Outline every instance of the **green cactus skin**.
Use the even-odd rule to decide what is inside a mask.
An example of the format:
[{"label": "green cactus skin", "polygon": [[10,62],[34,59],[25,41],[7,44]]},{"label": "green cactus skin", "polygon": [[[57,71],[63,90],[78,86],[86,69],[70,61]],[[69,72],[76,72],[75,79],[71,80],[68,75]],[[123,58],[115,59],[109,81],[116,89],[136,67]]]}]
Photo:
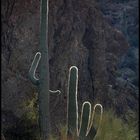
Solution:
[{"label": "green cactus skin", "polygon": [[[73,131],[76,131],[77,135],[79,140],[95,140],[97,134],[100,128],[102,117],[103,109],[101,104],[96,104],[93,109],[93,112],[91,108],[91,103],[87,101],[85,101],[82,105],[81,115],[79,119],[77,95],[78,79],[78,69],[76,66],[72,66],[69,71],[68,91],[68,95],[67,112],[67,134],[69,138],[71,136]],[[99,125],[98,129],[95,129],[93,125],[93,123],[96,107],[100,107],[100,114],[101,112],[100,118]]]},{"label": "green cactus skin", "polygon": [[85,137],[86,135],[87,129],[89,126],[89,122],[91,118],[90,119],[91,115],[91,110],[90,103],[88,102],[84,102],[82,106],[82,110],[80,120],[80,125],[78,135],[78,137],[79,135],[81,139]]},{"label": "green cactus skin", "polygon": [[76,128],[76,124],[77,126],[76,122],[77,116],[76,118],[77,114],[77,111],[76,113],[77,108],[77,104],[76,99],[77,98],[75,93],[77,90],[78,79],[77,75],[78,77],[78,72],[76,67],[71,67],[69,73],[68,92],[68,101],[67,99],[68,105],[68,109],[67,107],[68,111],[67,117],[68,131],[68,135],[71,135],[72,131],[77,131]]},{"label": "green cactus skin", "polygon": [[[59,90],[55,91],[49,90],[49,70],[48,45],[48,0],[41,0],[41,8],[40,33],[40,45],[39,52],[37,52],[32,63],[31,67],[29,71],[29,77],[33,84],[37,85],[38,89],[39,107],[39,121],[41,136],[41,140],[47,140],[49,139],[50,131],[50,119],[49,102],[50,94],[48,93],[60,93],[60,91]],[[39,78],[40,79],[36,78],[35,73],[39,63],[40,63],[39,68]]]}]

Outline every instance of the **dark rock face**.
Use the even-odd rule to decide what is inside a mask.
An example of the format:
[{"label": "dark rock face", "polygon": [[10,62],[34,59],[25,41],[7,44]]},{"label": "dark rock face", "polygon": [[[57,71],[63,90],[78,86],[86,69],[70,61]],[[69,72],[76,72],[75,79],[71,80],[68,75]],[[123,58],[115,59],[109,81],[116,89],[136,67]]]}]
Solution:
[{"label": "dark rock face", "polygon": [[[115,105],[116,99],[118,102],[120,98],[125,100],[125,106],[135,108],[137,99],[131,100],[132,103],[125,98],[129,95],[121,94],[125,91],[120,91],[116,84],[117,82],[120,87],[120,83],[117,80],[118,61],[121,56],[127,52],[129,45],[123,35],[119,30],[115,29],[108,24],[104,18],[96,2],[88,0],[81,1],[81,0],[74,1],[62,0],[56,0],[49,3],[50,8],[49,15],[49,52],[50,74],[50,89],[59,89],[62,91],[62,95],[56,98],[52,96],[51,103],[52,122],[53,126],[57,123],[66,119],[66,102],[68,79],[68,73],[70,66],[75,65],[79,68],[79,81],[78,92],[80,101],[88,100],[101,103],[105,106],[109,107],[113,105],[117,108],[120,104]],[[22,117],[23,112],[27,110],[21,108],[21,104],[28,99],[32,98],[33,94],[36,94],[36,90],[28,79],[28,74],[27,74],[34,56],[38,50],[39,46],[39,1],[31,0],[17,1],[10,1],[10,5],[13,2],[13,8],[7,16],[6,10],[9,3],[8,0],[3,0],[2,3],[2,55],[2,110],[9,110],[13,112],[15,116]],[[118,98],[110,98],[115,95],[112,91],[119,93]],[[11,38],[9,44],[7,44],[7,38]],[[112,88],[110,89],[110,84]]]},{"label": "dark rock face", "polygon": [[[121,79],[123,82],[122,86],[127,80],[127,85],[129,85],[129,88],[132,88],[131,94],[132,90],[134,94],[131,95],[136,95],[135,93],[136,91],[138,95],[138,86],[139,76],[138,69],[139,63],[138,65],[139,60],[138,51],[139,48],[138,47],[139,42],[138,35],[139,22],[138,19],[138,0],[131,1],[131,0],[123,0],[112,1],[108,0],[106,1],[100,0],[99,3],[101,10],[106,20],[112,27],[116,28],[122,32],[125,36],[126,39],[129,43],[131,47],[129,48],[125,54],[120,57],[118,66],[117,75],[118,78],[116,79]],[[130,105],[130,104],[131,101],[127,103]]]},{"label": "dark rock face", "polygon": [[104,15],[104,19],[105,18],[107,19],[109,24],[118,29],[122,31],[126,38],[129,42],[131,46],[139,47],[138,46],[138,29],[139,27],[138,22],[139,24],[138,17],[138,0],[123,0],[111,1],[109,0],[105,1],[101,0],[99,1],[101,9]]},{"label": "dark rock face", "polygon": [[[111,0],[103,1],[101,0],[99,1],[100,7],[104,15],[104,17],[112,27],[114,27],[121,31],[125,36],[131,47],[129,48],[127,52],[120,60],[119,67],[121,74],[122,75],[127,75],[128,78],[131,83],[132,84],[134,84],[137,88],[138,86],[138,47],[139,41],[138,36],[138,29],[139,27],[138,22],[139,24],[138,17],[138,0],[130,1],[132,0],[128,0],[120,1],[122,0],[113,1],[109,1]],[[129,75],[125,73],[128,73],[128,71],[130,71],[133,73],[131,76],[130,72]],[[132,78],[133,76],[133,80]]]}]

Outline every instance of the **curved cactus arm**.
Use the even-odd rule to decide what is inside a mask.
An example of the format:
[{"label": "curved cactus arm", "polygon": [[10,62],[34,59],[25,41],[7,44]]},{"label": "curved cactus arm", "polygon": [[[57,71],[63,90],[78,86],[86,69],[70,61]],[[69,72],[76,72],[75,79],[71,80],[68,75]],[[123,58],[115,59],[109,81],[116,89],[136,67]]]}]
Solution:
[{"label": "curved cactus arm", "polygon": [[94,115],[95,117],[95,112],[97,107],[100,107],[100,114],[101,112],[100,116],[99,125],[97,131],[96,129],[96,134],[94,138],[93,138],[94,140],[97,135],[101,125],[102,118],[103,112],[103,108],[101,104],[95,104],[94,109],[93,107],[93,111],[92,118],[91,119],[89,128],[88,128],[86,136],[89,134],[91,129],[93,125]]},{"label": "curved cactus arm", "polygon": [[33,84],[37,85],[39,83],[39,79],[36,78],[35,73],[38,66],[39,62],[41,58],[41,53],[39,52],[37,52],[36,55],[35,55],[32,63],[29,71],[29,77]]},{"label": "curved cactus arm", "polygon": [[52,91],[54,90],[50,90],[48,91],[52,94],[59,95],[61,94],[61,91],[60,90]]},{"label": "curved cactus arm", "polygon": [[77,135],[81,138],[85,137],[87,132],[87,130],[90,124],[91,116],[91,103],[87,101],[85,101],[82,105],[82,109],[81,113],[80,122],[79,130]]}]

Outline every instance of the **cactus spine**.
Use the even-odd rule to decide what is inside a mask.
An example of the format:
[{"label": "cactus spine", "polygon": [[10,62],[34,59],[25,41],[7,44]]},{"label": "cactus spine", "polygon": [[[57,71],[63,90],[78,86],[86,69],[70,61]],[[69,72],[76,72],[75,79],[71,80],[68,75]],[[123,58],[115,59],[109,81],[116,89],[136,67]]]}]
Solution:
[{"label": "cactus spine", "polygon": [[[68,102],[67,107],[68,111],[67,115],[67,119],[68,131],[67,129],[68,138],[72,133],[72,131],[76,131],[77,135],[79,139],[80,140],[89,140],[93,139],[94,140],[100,127],[101,122],[102,118],[103,109],[101,104],[96,104],[93,109],[93,112],[91,108],[91,103],[87,101],[85,101],[82,105],[81,115],[79,119],[78,108],[77,94],[78,80],[78,68],[76,66],[72,66],[69,71],[68,92]],[[100,118],[98,130],[93,127],[93,123],[96,107],[100,107],[100,114],[101,112]]]},{"label": "cactus spine", "polygon": [[[50,93],[60,93],[60,91],[59,90],[55,91],[49,90],[49,70],[48,45],[48,0],[41,0],[41,11],[40,30],[40,45],[39,52],[37,52],[32,63],[31,67],[29,71],[29,77],[33,84],[37,85],[38,89],[39,107],[39,120],[41,136],[41,140],[47,140],[49,139],[50,131],[50,118],[49,103],[49,99]],[[36,78],[35,73],[39,63],[40,63],[39,68],[39,78],[40,79]]]}]

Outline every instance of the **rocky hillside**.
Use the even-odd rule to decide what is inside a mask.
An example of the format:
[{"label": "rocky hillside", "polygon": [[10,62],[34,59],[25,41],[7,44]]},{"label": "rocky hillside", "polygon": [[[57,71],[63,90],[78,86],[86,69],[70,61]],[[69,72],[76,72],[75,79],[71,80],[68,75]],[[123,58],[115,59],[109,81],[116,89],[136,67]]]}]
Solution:
[{"label": "rocky hillside", "polygon": [[[94,0],[78,0],[74,1],[64,0],[49,1],[49,53],[50,75],[50,89],[57,89],[61,90],[62,94],[56,98],[52,96],[51,99],[51,105],[52,125],[56,130],[56,124],[66,119],[66,103],[68,79],[68,73],[70,66],[75,65],[79,68],[79,77],[78,96],[80,101],[89,100],[94,102],[99,102],[103,104],[104,108],[114,108],[118,114],[125,115],[128,109],[137,110],[137,98],[138,100],[137,90],[130,85],[128,81],[120,77],[119,66],[120,58],[125,55],[130,47],[126,37],[124,36],[122,32],[110,25],[104,17],[104,15],[101,11],[99,4]],[[3,112],[2,121],[4,132],[10,129],[19,122],[24,113],[28,111],[25,106],[26,102],[32,100],[37,94],[36,89],[28,79],[28,72],[33,58],[39,47],[39,23],[40,15],[39,10],[40,0],[2,0],[2,114]]]},{"label": "rocky hillside", "polygon": [[119,66],[120,70],[119,70],[123,78],[125,76],[128,78],[130,83],[137,87],[138,85],[138,44],[139,40],[138,39],[139,35],[138,34],[139,25],[138,13],[138,0],[123,0],[112,1],[108,0],[106,1],[100,0],[99,2],[101,10],[104,16],[104,17],[112,27],[116,28],[122,32],[129,43],[131,47],[130,47],[125,55],[120,59],[120,63]]}]

